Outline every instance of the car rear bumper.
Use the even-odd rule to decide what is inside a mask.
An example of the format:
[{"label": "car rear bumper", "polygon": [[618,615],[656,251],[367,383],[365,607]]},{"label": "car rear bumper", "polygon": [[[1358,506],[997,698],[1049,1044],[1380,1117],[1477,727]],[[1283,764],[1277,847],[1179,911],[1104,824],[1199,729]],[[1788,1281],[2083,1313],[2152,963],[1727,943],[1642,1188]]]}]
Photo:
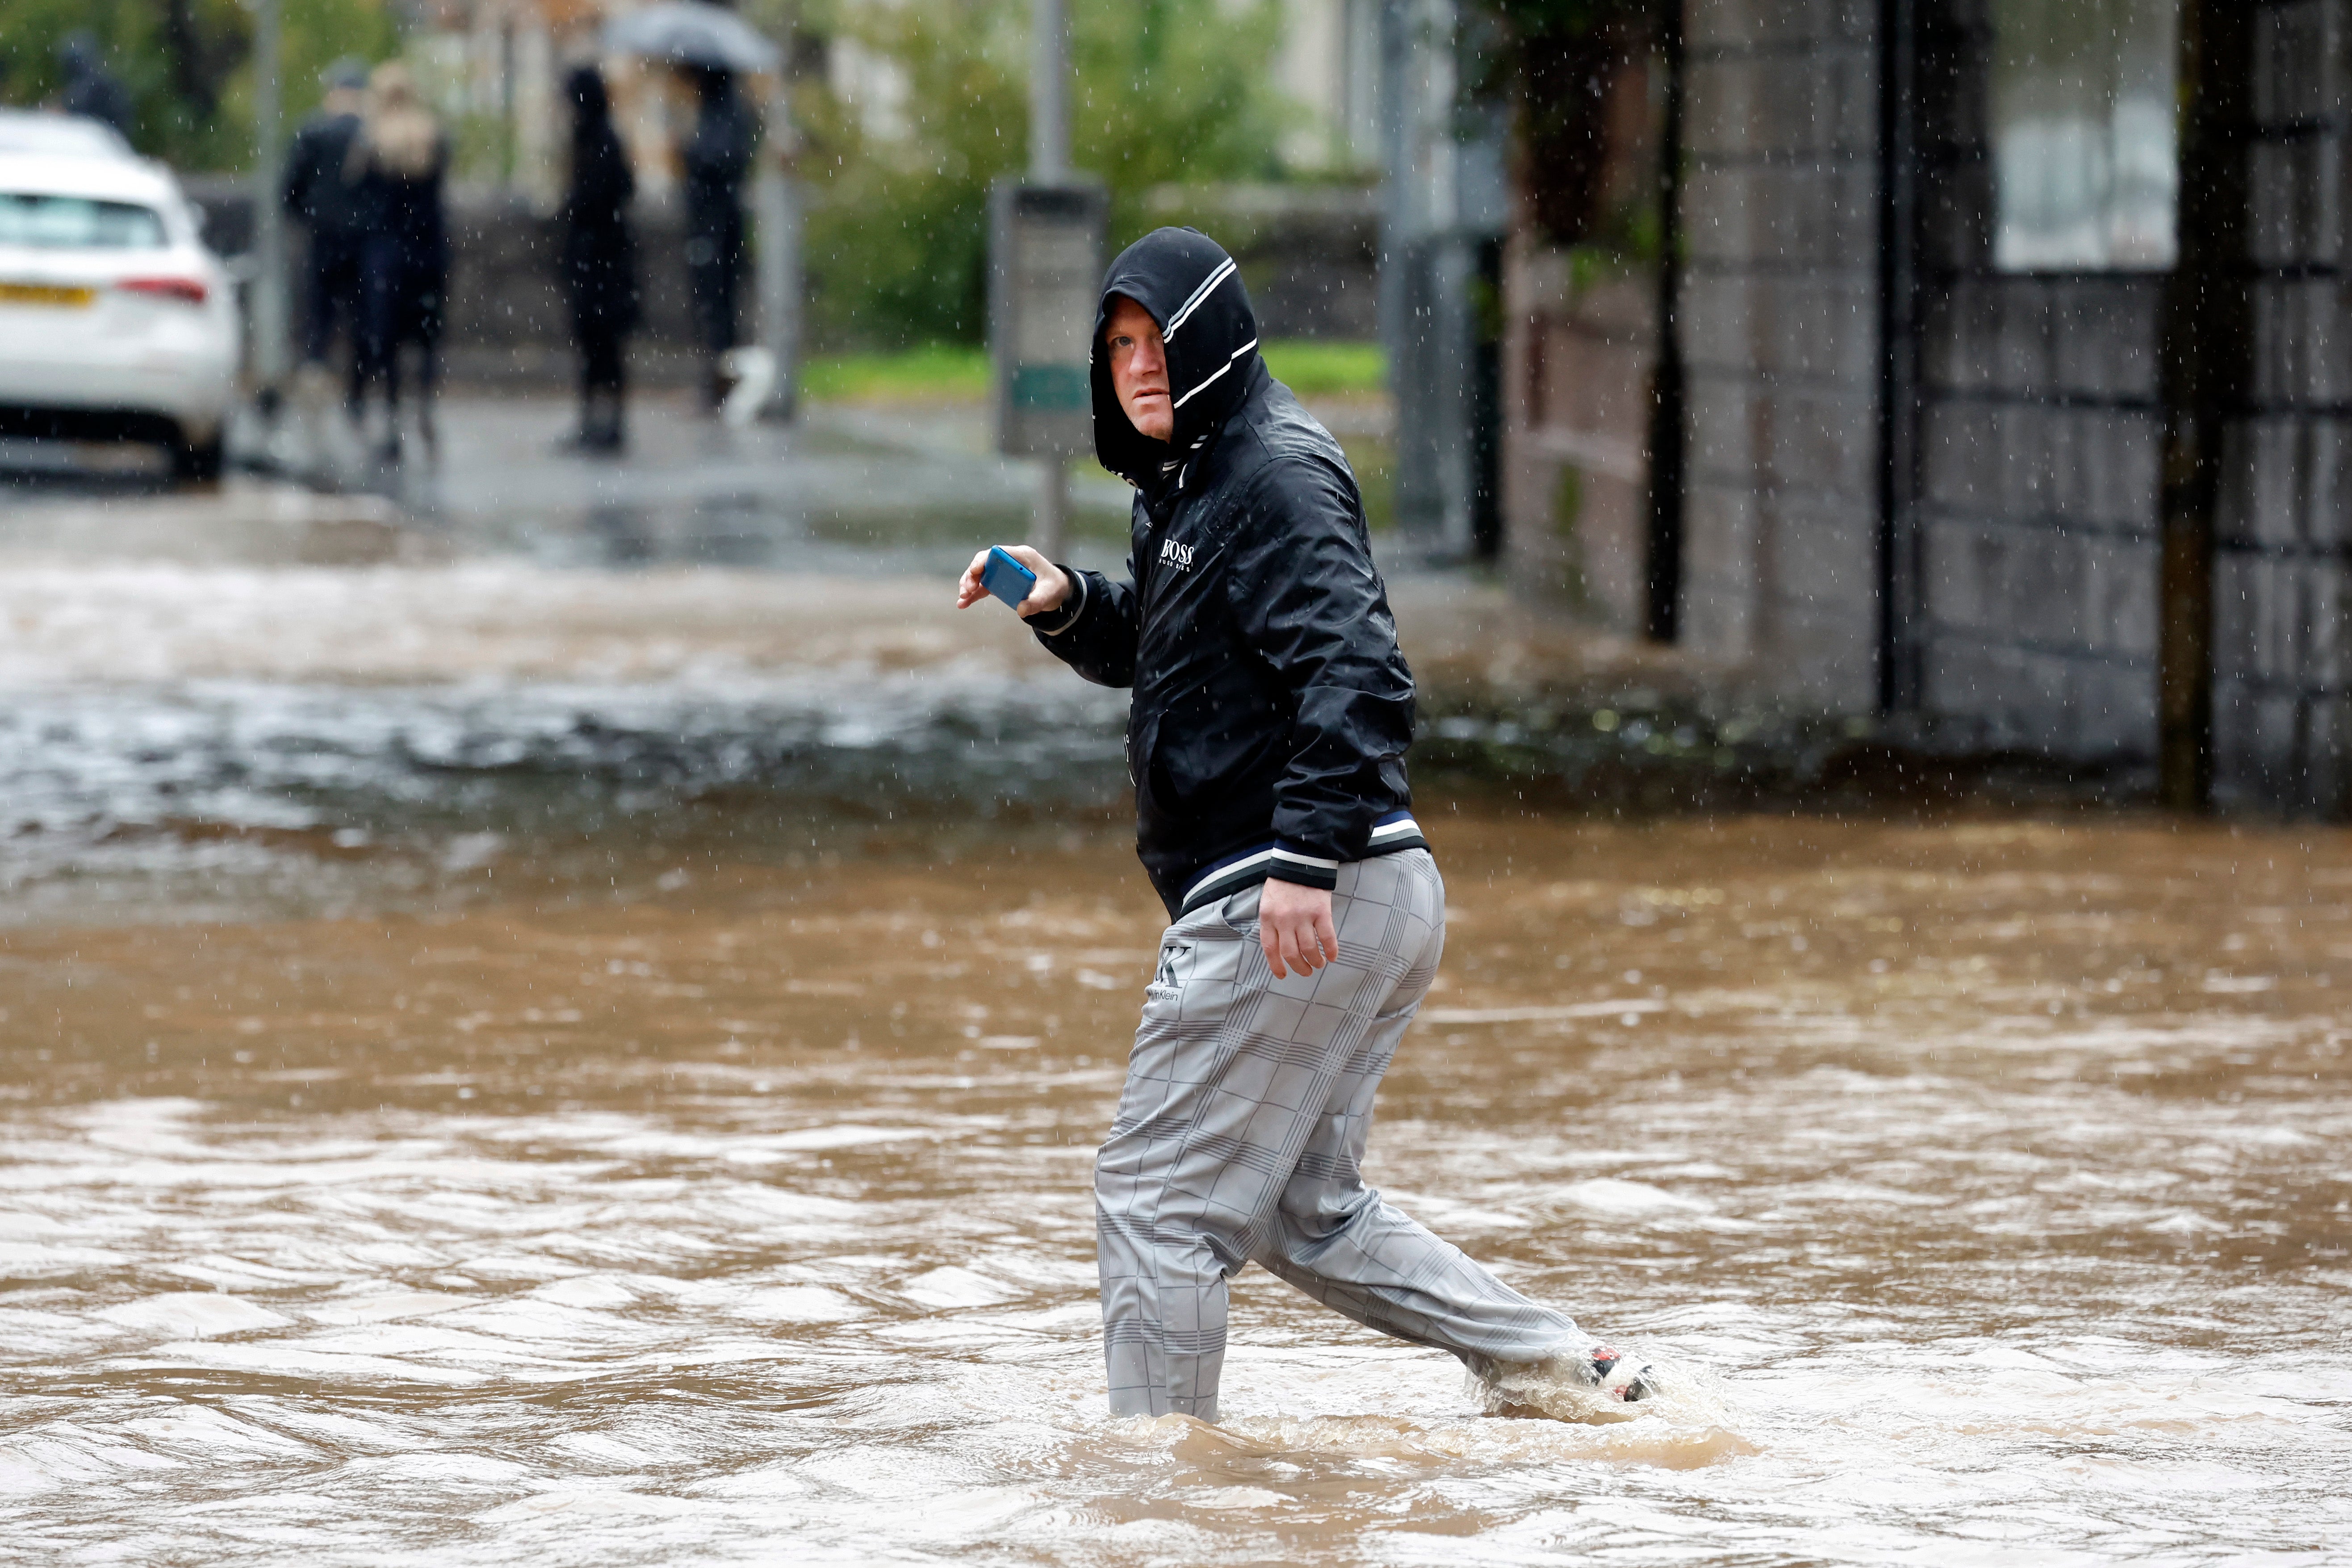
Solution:
[{"label": "car rear bumper", "polygon": [[194,445],[209,440],[224,423],[236,394],[233,368],[225,363],[180,365],[111,372],[85,363],[72,367],[69,374],[51,376],[20,362],[0,365],[0,433],[14,435],[41,434],[86,439],[169,439],[154,430],[167,428]]},{"label": "car rear bumper", "polygon": [[0,310],[0,325],[37,328],[0,332],[0,419],[19,434],[44,421],[91,429],[165,421],[193,445],[207,441],[220,428],[236,398],[237,359],[233,323],[201,320],[172,323],[173,330],[133,336],[91,334],[70,339],[42,322],[10,323]]},{"label": "car rear bumper", "polygon": [[56,407],[0,404],[0,437],[31,437],[74,441],[134,441],[197,447],[209,444],[222,430],[226,415],[182,416],[151,409],[93,407]]}]

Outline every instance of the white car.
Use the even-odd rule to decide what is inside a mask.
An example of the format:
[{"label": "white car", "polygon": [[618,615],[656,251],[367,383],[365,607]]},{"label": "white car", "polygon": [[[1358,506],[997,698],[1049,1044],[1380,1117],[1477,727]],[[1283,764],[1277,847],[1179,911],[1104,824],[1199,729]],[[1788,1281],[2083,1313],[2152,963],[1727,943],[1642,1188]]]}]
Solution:
[{"label": "white car", "polygon": [[201,240],[197,220],[168,170],[135,156],[106,126],[54,115],[0,110],[0,435],[162,442],[183,477],[210,479],[220,472],[226,423],[234,401],[241,352],[240,322],[231,279]]}]

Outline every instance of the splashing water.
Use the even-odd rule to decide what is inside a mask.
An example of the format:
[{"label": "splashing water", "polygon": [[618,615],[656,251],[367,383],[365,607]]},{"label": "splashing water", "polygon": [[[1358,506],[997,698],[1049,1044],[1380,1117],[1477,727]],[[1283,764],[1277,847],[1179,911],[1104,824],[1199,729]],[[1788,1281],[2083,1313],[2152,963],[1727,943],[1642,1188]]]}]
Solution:
[{"label": "splashing water", "polygon": [[[1736,1405],[1721,1379],[1705,1369],[1682,1363],[1638,1346],[1618,1347],[1622,1361],[1611,1376],[1598,1383],[1590,1380],[1572,1362],[1558,1359],[1537,1363],[1498,1366],[1489,1376],[1469,1375],[1467,1390],[1488,1415],[1541,1418],[1587,1426],[1607,1426],[1639,1421],[1652,1426],[1729,1435],[1737,1429]],[[1636,1377],[1641,1390],[1638,1397],[1628,1396]]]}]

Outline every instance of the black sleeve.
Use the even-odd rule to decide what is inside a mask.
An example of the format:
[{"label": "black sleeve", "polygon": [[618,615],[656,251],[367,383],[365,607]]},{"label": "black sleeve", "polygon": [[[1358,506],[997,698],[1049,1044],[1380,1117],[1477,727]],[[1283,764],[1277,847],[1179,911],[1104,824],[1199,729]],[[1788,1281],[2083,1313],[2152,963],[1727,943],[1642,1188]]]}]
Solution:
[{"label": "black sleeve", "polygon": [[312,128],[306,126],[296,133],[289,151],[281,189],[281,206],[286,213],[299,221],[309,222],[315,219],[311,192],[317,176],[318,138]]},{"label": "black sleeve", "polygon": [[606,156],[615,174],[611,198],[615,217],[625,219],[636,194],[633,169],[627,155],[615,132],[608,131],[605,139],[607,144]]},{"label": "black sleeve", "polygon": [[681,162],[688,174],[731,186],[742,183],[753,154],[756,129],[748,109],[732,102],[701,113],[681,153]]},{"label": "black sleeve", "polygon": [[1138,599],[1131,582],[1113,583],[1100,573],[1075,571],[1064,566],[1080,600],[1073,613],[1035,618],[1049,623],[1051,628],[1031,622],[1039,643],[1090,682],[1116,689],[1133,685],[1138,643]]},{"label": "black sleeve", "polygon": [[[1244,642],[1263,656],[1294,700],[1287,767],[1277,785],[1273,825],[1279,847],[1314,859],[1337,863],[1363,858],[1376,817],[1404,799],[1402,759],[1412,734],[1413,685],[1400,650],[1383,585],[1373,564],[1355,486],[1336,464],[1296,457],[1272,462],[1254,479],[1234,532],[1226,585],[1229,609]],[[1329,887],[1331,873],[1306,867],[1275,872],[1286,879]]]}]

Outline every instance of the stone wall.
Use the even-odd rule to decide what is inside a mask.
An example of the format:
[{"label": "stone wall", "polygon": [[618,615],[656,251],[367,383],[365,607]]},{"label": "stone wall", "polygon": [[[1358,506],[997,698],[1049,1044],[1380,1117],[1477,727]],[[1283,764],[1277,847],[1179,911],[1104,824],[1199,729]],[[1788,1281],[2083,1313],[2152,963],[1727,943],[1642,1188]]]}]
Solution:
[{"label": "stone wall", "polygon": [[1992,40],[1990,0],[1948,0],[1922,7],[1922,79],[1934,84],[1921,120],[1919,465],[1911,522],[1917,531],[1918,605],[1911,627],[1923,709],[1939,720],[1959,720],[1979,743],[2088,762],[2141,762],[2155,754],[2158,635],[2158,334],[2164,283],[2159,274],[2005,274],[1993,270],[1994,196],[1987,112]]},{"label": "stone wall", "polygon": [[[2152,762],[2158,744],[2161,274],[1995,271],[1987,79],[1992,57],[1991,0],[1920,0],[1917,470],[1896,478],[1897,521],[1917,576],[1895,621],[1922,715],[1964,743],[2126,767]],[[1687,0],[1686,275],[1679,341],[1688,369],[1684,643],[1699,656],[1747,672],[1759,689],[1813,711],[1868,711],[1878,700],[1880,463],[1876,0]],[[2251,190],[2257,367],[2250,405],[2232,422],[2215,571],[2216,789],[2223,802],[2339,815],[2352,809],[2352,0],[2248,0],[2259,9]],[[1643,566],[1642,420],[1654,325],[1635,284],[1578,284],[1564,260],[1520,243],[1510,274],[1510,547],[1518,578],[1612,629],[1639,631]]]},{"label": "stone wall", "polygon": [[2152,757],[2156,736],[2158,417],[2156,345],[2162,279],[1997,277],[1969,270],[1926,303],[1921,385],[1923,451],[1918,501],[1922,610],[1916,626],[1923,705],[1931,714],[1973,720],[1982,742],[2087,760]]},{"label": "stone wall", "polygon": [[1784,700],[1824,712],[1866,712],[1875,704],[1878,627],[1876,5],[1870,0],[1687,0],[1685,230],[1688,248],[1679,337],[1687,369],[1687,471],[1681,621],[1685,644],[1698,656],[1741,664]]},{"label": "stone wall", "polygon": [[1504,360],[1506,421],[1502,468],[1505,544],[1513,584],[1522,592],[1612,632],[1638,637],[1644,630],[1649,492],[1645,457],[1656,334],[1655,277],[1650,268],[1584,268],[1559,249],[1540,247],[1521,239],[1506,255],[1505,288],[1508,300]]},{"label": "stone wall", "polygon": [[[2157,740],[2161,410],[2158,363],[2164,279],[2154,274],[1998,275],[1990,266],[1991,193],[1981,110],[1991,38],[1989,0],[1945,0],[1933,39],[1950,88],[1928,120],[1932,215],[1924,237],[1923,460],[1917,513],[1922,559],[1919,654],[1927,710],[1979,724],[1981,741],[2084,762],[2151,759]],[[2352,708],[2347,708],[2346,546],[2352,535],[2352,447],[2345,422],[2352,379],[2346,320],[2346,0],[2261,0],[2251,163],[2257,332],[2252,406],[2233,422],[2215,571],[2216,789],[2225,802],[2334,813],[2347,805]]]},{"label": "stone wall", "polygon": [[2342,816],[2352,805],[2352,249],[2347,226],[2347,110],[2352,110],[2352,16],[2346,0],[2258,0],[2254,137],[2250,157],[2256,349],[2252,405],[2231,432],[2232,464],[2218,543],[2216,568],[2215,729],[2218,795],[2223,799]]},{"label": "stone wall", "polygon": [[[1704,660],[1743,672],[1758,691],[1816,711],[1866,712],[1876,700],[1878,308],[1875,5],[1870,0],[1685,0],[1685,264],[1678,329],[1686,377],[1682,642]],[[1592,623],[1636,636],[1645,622],[1648,527],[1647,430],[1656,327],[1654,276],[1647,269],[1592,271],[1520,237],[1507,271],[1505,508],[1515,582]]]}]

